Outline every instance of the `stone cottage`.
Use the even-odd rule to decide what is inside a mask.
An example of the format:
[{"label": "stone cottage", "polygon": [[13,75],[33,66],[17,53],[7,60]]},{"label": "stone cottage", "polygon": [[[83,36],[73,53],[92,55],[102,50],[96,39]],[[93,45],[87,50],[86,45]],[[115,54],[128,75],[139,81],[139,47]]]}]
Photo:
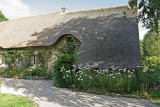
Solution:
[{"label": "stone cottage", "polygon": [[[107,68],[113,66],[123,68],[127,67],[131,68],[135,68],[140,65],[140,51],[139,40],[138,23],[136,22],[136,18],[137,14],[133,14],[133,10],[129,10],[127,6],[120,6],[122,7],[107,8],[92,10],[73,12],[66,13],[66,8],[62,8],[62,12],[48,14],[23,18],[12,20],[7,21],[0,23],[0,46],[1,50],[18,48],[22,49],[26,49],[27,47],[31,47],[36,51],[40,51],[44,49],[48,49],[52,52],[50,60],[49,59],[48,63],[50,70],[58,54],[56,50],[56,46],[60,46],[64,45],[67,41],[75,42],[80,44],[78,52],[78,58],[80,63],[84,65],[88,64],[93,66],[96,68]],[[33,56],[33,64],[37,64],[36,62],[37,58],[36,53]],[[0,64],[4,63],[2,55],[0,59]]]}]

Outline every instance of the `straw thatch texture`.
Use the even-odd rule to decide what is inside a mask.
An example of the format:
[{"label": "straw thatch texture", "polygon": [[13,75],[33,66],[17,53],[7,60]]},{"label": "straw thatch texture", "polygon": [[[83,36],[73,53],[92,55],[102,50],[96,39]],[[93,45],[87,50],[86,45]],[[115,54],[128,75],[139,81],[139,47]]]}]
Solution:
[{"label": "straw thatch texture", "polygon": [[10,21],[6,22],[0,24],[0,38],[2,38],[0,41],[0,46],[3,48],[17,48],[33,46],[47,46],[54,45],[61,36],[65,34],[73,34],[76,38],[80,40],[81,44],[79,50],[79,54],[78,56],[80,63],[85,64],[94,65],[94,67],[106,68],[110,66],[114,66],[123,68],[125,67],[136,68],[140,63],[139,35],[138,34],[138,25],[136,22],[136,14],[132,14],[132,10],[128,10],[126,6],[121,7],[108,9],[102,9],[90,11],[86,11],[70,13],[63,15],[59,13],[45,15],[25,18]]}]

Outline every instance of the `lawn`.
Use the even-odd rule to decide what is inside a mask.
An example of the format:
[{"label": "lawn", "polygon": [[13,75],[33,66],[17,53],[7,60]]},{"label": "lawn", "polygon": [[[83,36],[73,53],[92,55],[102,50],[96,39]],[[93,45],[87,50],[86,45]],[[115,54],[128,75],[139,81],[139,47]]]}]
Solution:
[{"label": "lawn", "polygon": [[24,97],[13,95],[4,94],[0,93],[0,107],[37,107],[36,103],[34,103],[31,99]]}]

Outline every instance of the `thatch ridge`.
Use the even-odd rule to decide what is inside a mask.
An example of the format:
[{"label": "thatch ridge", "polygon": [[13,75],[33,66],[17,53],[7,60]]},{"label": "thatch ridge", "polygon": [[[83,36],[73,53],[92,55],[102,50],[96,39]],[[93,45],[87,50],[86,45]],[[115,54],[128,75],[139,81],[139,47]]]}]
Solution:
[{"label": "thatch ridge", "polygon": [[72,12],[66,13],[68,14],[72,14],[76,13],[85,12],[97,11],[110,10],[116,9],[125,8],[129,6],[116,6],[118,7],[114,7],[104,8],[96,9],[84,10]]},{"label": "thatch ridge", "polygon": [[11,21],[21,20],[31,18],[42,16],[50,15],[53,14],[51,15],[58,14],[61,12],[57,12],[55,13],[51,13],[38,15],[34,16],[29,16],[16,19],[9,20],[1,22],[0,21],[0,25],[2,23],[9,23]]}]

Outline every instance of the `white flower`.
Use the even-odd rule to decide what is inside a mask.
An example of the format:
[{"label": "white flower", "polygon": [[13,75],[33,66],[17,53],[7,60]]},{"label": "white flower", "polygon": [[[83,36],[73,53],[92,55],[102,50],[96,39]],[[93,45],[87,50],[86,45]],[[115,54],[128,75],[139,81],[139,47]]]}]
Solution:
[{"label": "white flower", "polygon": [[90,79],[93,77],[89,76]]},{"label": "white flower", "polygon": [[100,71],[98,70],[93,70],[98,73]]},{"label": "white flower", "polygon": [[128,75],[128,77],[131,77],[131,75]]},{"label": "white flower", "polygon": [[154,71],[154,69],[150,69],[150,71]]},{"label": "white flower", "polygon": [[119,71],[117,74],[116,72],[116,75],[120,75]]},{"label": "white flower", "polygon": [[109,76],[113,76],[113,74],[109,74]]},{"label": "white flower", "polygon": [[74,70],[76,67],[76,65],[73,65]]},{"label": "white flower", "polygon": [[146,72],[148,70],[143,70],[143,72]]},{"label": "white flower", "polygon": [[114,76],[111,78],[116,78]]},{"label": "white flower", "polygon": [[126,72],[126,69],[123,69],[123,72]]},{"label": "white flower", "polygon": [[132,71],[128,70],[128,74],[129,73]]}]

